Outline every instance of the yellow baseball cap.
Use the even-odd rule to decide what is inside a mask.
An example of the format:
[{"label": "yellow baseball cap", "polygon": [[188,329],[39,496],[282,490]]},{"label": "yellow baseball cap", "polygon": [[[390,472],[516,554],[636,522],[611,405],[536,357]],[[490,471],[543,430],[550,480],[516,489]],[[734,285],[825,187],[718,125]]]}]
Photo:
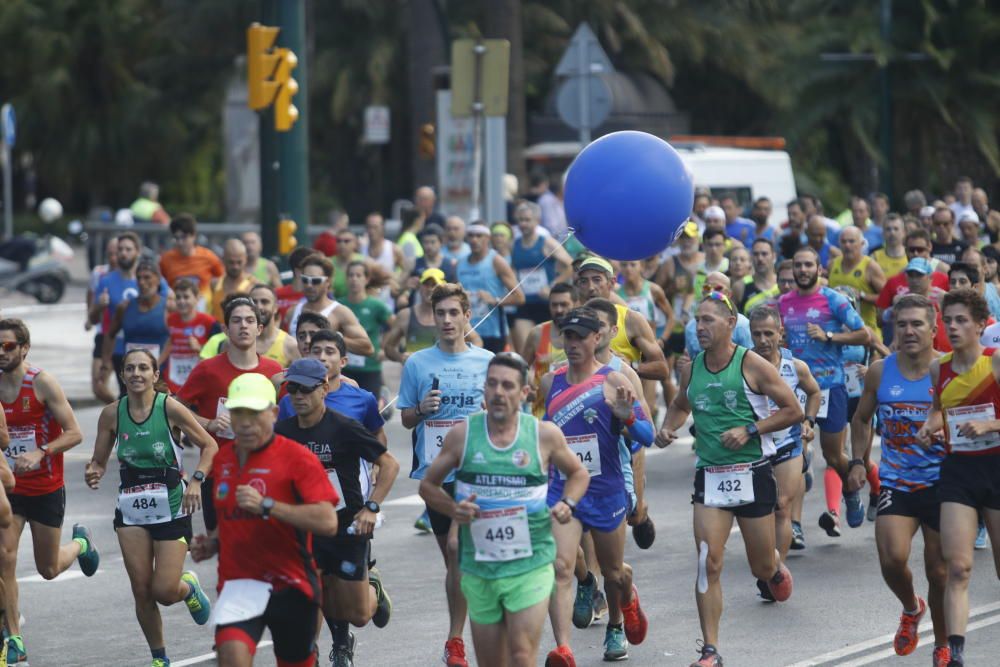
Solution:
[{"label": "yellow baseball cap", "polygon": [[276,404],[276,390],[270,379],[260,373],[246,373],[235,378],[229,386],[225,407],[230,410],[239,409],[247,409],[258,412],[266,410]]},{"label": "yellow baseball cap", "polygon": [[698,224],[690,220],[686,222],[683,228],[683,234],[691,238],[698,238],[699,234]]},{"label": "yellow baseball cap", "polygon": [[433,280],[435,285],[445,284],[447,282],[445,274],[440,268],[429,268],[424,270],[420,277],[420,283],[430,280]]},{"label": "yellow baseball cap", "polygon": [[579,272],[586,270],[597,270],[602,271],[610,275],[614,275],[614,270],[610,263],[601,257],[593,256],[584,260],[580,265],[578,271]]}]

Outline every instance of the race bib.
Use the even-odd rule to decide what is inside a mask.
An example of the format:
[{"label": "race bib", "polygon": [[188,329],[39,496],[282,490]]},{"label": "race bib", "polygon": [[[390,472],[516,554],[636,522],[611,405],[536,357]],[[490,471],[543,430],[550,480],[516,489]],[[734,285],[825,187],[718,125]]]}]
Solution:
[{"label": "race bib", "polygon": [[338,473],[333,469],[327,469],[327,477],[337,493],[338,499],[335,509],[338,511],[347,507]]},{"label": "race bib", "polygon": [[544,269],[518,269],[518,276],[523,293],[527,296],[534,296],[539,295],[548,282],[547,275]]},{"label": "race bib", "polygon": [[158,361],[159,359],[161,348],[159,344],[147,343],[127,342],[125,348],[127,353],[133,350],[142,349],[149,351]]},{"label": "race bib", "polygon": [[861,375],[862,365],[856,363],[846,362],[844,369],[846,390],[849,398],[856,398],[861,396],[863,388],[863,381]]},{"label": "race bib", "polygon": [[469,525],[475,551],[475,560],[492,562],[507,561],[529,557],[533,554],[527,512],[525,506],[488,510],[481,510],[479,516]]},{"label": "race bib", "polygon": [[[567,444],[586,469],[591,477],[602,475],[602,470],[599,446],[596,434],[585,434],[587,435],[566,436]],[[565,479],[565,475],[560,472],[561,479]]]},{"label": "race bib", "polygon": [[[37,442],[34,427],[30,426],[9,426],[8,430],[10,441],[5,453],[10,469],[14,471],[15,457],[37,450]],[[36,470],[40,468],[40,463],[31,468],[31,470]]]},{"label": "race bib", "polygon": [[272,585],[268,583],[250,579],[236,579],[225,582],[222,591],[213,606],[209,625],[227,625],[244,621],[262,616],[269,602],[272,590]]},{"label": "race bib", "polygon": [[[231,415],[228,409],[225,405],[226,397],[219,397],[217,407],[217,418]],[[235,439],[235,433],[229,428],[224,428],[226,429],[217,430],[216,433],[219,437],[226,439]]]},{"label": "race bib", "polygon": [[477,323],[489,313],[489,306],[482,300],[477,292],[472,292],[469,294],[470,302],[470,308],[472,316]]},{"label": "race bib", "polygon": [[[819,419],[826,418],[828,411],[830,389],[822,389],[821,391],[820,406],[816,418]],[[804,412],[806,406],[807,398],[805,393],[797,390],[795,393]]]},{"label": "race bib", "polygon": [[964,423],[997,419],[993,403],[970,406],[959,406],[946,409],[946,421],[949,444],[952,450],[958,452],[973,452],[992,448],[1000,445],[1000,433],[993,432],[976,437],[968,437],[959,434],[959,426]]},{"label": "race bib", "polygon": [[445,436],[452,427],[464,421],[460,419],[444,420],[429,420],[424,421],[423,440],[424,438],[424,455],[428,464],[433,461],[441,450]]},{"label": "race bib", "polygon": [[172,517],[169,500],[169,492],[165,483],[152,483],[122,489],[119,493],[118,506],[126,525],[146,525],[164,523],[170,521]]},{"label": "race bib", "polygon": [[199,361],[198,355],[171,355],[169,362],[169,368],[168,373],[169,379],[174,385],[182,386],[187,380],[190,374]]},{"label": "race bib", "polygon": [[348,351],[347,355],[347,366],[359,368],[364,366],[366,362],[365,356],[349,352]]},{"label": "race bib", "polygon": [[751,463],[704,467],[704,502],[706,506],[723,508],[740,506],[749,504],[755,501]]}]

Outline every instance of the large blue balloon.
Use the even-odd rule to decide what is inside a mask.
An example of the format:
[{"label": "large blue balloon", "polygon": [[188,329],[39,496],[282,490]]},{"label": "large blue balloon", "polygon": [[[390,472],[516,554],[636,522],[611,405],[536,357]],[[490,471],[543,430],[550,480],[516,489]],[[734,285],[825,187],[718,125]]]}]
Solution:
[{"label": "large blue balloon", "polygon": [[603,136],[584,148],[571,165],[566,178],[564,206],[568,222],[581,242],[595,253],[616,260],[638,260],[657,254],[675,240],[692,210],[694,191],[692,176],[677,153],[666,141],[647,133],[635,131],[622,131]]}]

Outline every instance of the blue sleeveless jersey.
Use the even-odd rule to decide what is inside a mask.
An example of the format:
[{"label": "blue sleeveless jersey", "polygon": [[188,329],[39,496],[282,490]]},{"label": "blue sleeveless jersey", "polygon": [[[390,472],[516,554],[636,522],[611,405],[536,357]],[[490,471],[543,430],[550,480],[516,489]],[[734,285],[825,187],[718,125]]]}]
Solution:
[{"label": "blue sleeveless jersey", "polygon": [[471,325],[483,338],[497,338],[505,335],[503,319],[505,315],[503,308],[493,308],[480,298],[478,292],[482,289],[498,299],[508,293],[493,266],[495,251],[491,249],[483,259],[475,263],[470,263],[468,255],[459,261],[456,272],[458,279],[465,291],[469,293],[472,313]]},{"label": "blue sleeveless jersey", "polygon": [[[546,403],[545,419],[552,422],[561,429],[571,447],[591,473],[591,481],[585,496],[596,497],[623,492],[625,488],[619,440],[621,435],[622,425],[605,402],[604,385],[611,368],[605,365],[584,382],[573,385],[567,381],[566,366],[556,372]],[[549,497],[558,498],[562,496],[564,481],[556,469],[550,465]],[[596,447],[588,446],[596,437]]]},{"label": "blue sleeveless jersey", "polygon": [[934,486],[939,479],[941,463],[946,453],[943,443],[937,442],[929,449],[922,448],[916,441],[916,433],[924,423],[932,404],[933,392],[929,373],[915,381],[907,380],[899,370],[896,353],[884,359],[881,382],[877,391],[878,411],[882,441],[882,454],[879,469],[879,476],[882,484],[901,491],[911,492]]}]

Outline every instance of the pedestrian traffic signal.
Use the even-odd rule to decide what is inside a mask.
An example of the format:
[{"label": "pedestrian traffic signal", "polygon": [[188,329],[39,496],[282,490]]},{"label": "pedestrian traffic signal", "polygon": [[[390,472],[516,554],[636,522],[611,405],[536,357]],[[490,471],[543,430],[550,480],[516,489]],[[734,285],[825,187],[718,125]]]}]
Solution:
[{"label": "pedestrian traffic signal", "polygon": [[435,126],[429,122],[421,126],[418,148],[418,152],[421,158],[429,159],[433,159],[435,155],[435,149],[436,145],[435,136]]},{"label": "pedestrian traffic signal", "polygon": [[291,219],[283,218],[279,221],[278,228],[278,251],[280,255],[287,255],[293,251],[296,247],[298,242],[295,233],[297,229],[297,224]]},{"label": "pedestrian traffic signal", "polygon": [[264,109],[271,104],[280,85],[271,79],[279,60],[279,54],[272,49],[279,32],[279,28],[261,25],[253,22],[247,29],[247,61],[248,105],[251,109],[256,110]]},{"label": "pedestrian traffic signal", "polygon": [[298,82],[292,77],[292,71],[298,64],[297,56],[289,49],[281,48],[276,50],[278,57],[278,61],[274,78],[275,83],[279,86],[274,104],[274,110],[275,130],[280,131],[289,131],[297,120],[299,115],[297,107],[292,103],[292,99],[299,90]]}]

